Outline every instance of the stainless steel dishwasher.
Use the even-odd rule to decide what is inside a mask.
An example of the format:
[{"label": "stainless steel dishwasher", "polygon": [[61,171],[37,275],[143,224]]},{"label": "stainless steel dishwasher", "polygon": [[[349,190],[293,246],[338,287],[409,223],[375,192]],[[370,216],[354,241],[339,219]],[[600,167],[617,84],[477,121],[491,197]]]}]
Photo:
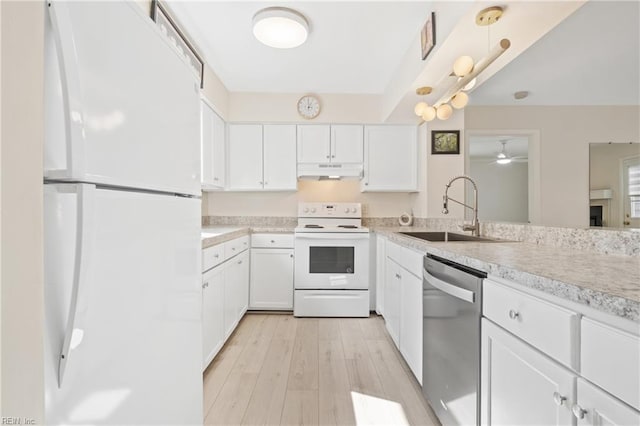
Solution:
[{"label": "stainless steel dishwasher", "polygon": [[423,393],[443,425],[479,425],[479,410],[480,344],[481,296],[482,279],[486,278],[486,273],[464,266],[448,260],[428,254],[424,257],[423,272]]}]

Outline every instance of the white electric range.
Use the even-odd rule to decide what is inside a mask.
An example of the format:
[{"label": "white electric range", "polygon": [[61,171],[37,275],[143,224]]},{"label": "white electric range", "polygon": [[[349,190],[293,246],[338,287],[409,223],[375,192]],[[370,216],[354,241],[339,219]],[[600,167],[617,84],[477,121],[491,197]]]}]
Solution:
[{"label": "white electric range", "polygon": [[295,231],[294,317],[369,317],[369,230],[361,225],[362,211],[360,203],[300,203],[298,209],[298,226]]}]

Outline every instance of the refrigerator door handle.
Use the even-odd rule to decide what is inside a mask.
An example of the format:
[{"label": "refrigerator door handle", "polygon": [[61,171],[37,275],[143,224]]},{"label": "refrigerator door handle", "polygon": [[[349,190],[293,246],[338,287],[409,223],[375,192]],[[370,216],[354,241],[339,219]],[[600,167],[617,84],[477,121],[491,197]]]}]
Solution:
[{"label": "refrigerator door handle", "polygon": [[82,174],[84,170],[84,142],[85,137],[84,122],[84,112],[82,95],[80,84],[79,62],[76,50],[72,23],[68,9],[68,2],[48,1],[49,15],[53,30],[60,72],[65,121],[66,170],[58,170],[53,178],[60,177],[70,177]]},{"label": "refrigerator door handle", "polygon": [[90,266],[94,231],[94,199],[96,190],[95,185],[77,184],[77,219],[76,244],[72,290],[66,329],[59,361],[58,374],[58,387],[62,387],[65,372],[73,352],[82,342],[85,331],[84,325],[88,307],[88,270]]}]

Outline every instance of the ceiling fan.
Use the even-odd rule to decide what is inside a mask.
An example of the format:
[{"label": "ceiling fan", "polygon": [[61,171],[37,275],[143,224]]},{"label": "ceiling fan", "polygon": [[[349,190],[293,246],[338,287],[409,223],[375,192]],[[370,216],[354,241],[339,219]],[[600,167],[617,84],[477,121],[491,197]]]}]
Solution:
[{"label": "ceiling fan", "polygon": [[506,148],[507,139],[503,139],[505,140],[500,140],[502,147],[501,151],[496,155],[495,163],[502,165],[510,164],[512,162],[527,162],[529,158],[520,156],[511,156],[507,153]]}]

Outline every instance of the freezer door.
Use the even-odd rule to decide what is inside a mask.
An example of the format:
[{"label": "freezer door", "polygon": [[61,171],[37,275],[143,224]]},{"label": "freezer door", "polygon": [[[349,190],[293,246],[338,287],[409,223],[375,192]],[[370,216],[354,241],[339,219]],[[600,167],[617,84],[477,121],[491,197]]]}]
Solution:
[{"label": "freezer door", "polygon": [[45,190],[45,424],[202,424],[202,413],[200,200],[180,197],[102,189],[86,184],[47,184]]},{"label": "freezer door", "polygon": [[147,16],[132,2],[87,2],[49,1],[47,10],[45,48],[45,179],[77,181],[186,194],[200,194],[199,84],[190,68]]}]

